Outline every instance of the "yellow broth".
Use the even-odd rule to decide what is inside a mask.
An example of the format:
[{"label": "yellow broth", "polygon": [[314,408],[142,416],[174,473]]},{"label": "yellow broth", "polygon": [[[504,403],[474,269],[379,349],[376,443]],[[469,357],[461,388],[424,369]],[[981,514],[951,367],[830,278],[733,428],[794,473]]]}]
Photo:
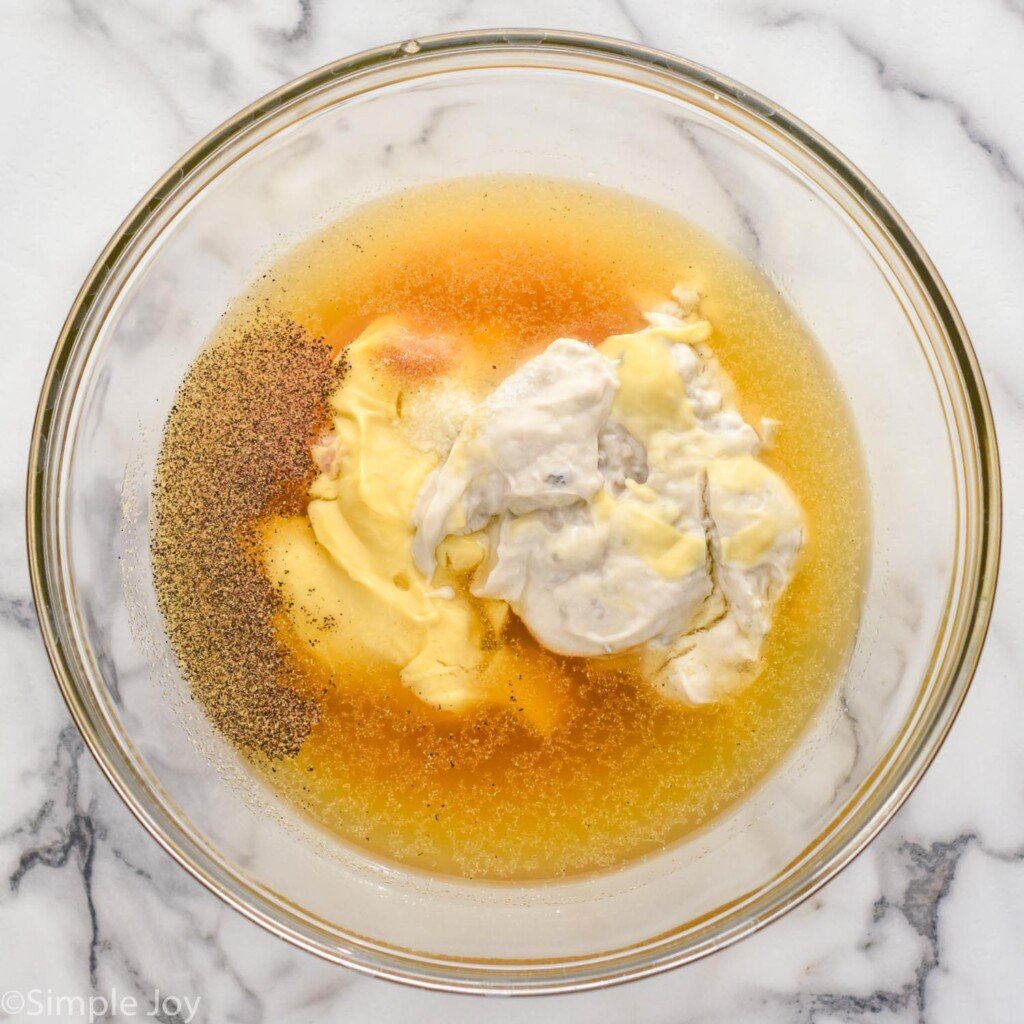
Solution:
[{"label": "yellow broth", "polygon": [[[860,613],[868,532],[866,483],[853,423],[837,381],[805,328],[756,269],[674,215],[621,194],[564,182],[507,177],[449,182],[382,200],[325,229],[283,256],[233,308],[224,332],[261,309],[280,314],[339,352],[376,316],[395,313],[420,330],[470,338],[473,372],[490,387],[557,336],[593,341],[641,326],[637,303],[664,298],[679,280],[698,287],[714,331],[709,344],[736,384],[747,420],[768,416],[778,423],[765,461],[780,473],[803,503],[809,534],[796,576],[778,606],[757,682],[727,702],[697,709],[665,701],[646,686],[635,658],[576,659],[557,656],[541,648],[517,622],[494,642],[505,648],[510,680],[508,706],[493,703],[460,716],[432,710],[402,688],[396,668],[350,661],[329,673],[289,647],[286,628],[277,622],[287,685],[316,707],[316,721],[296,753],[281,758],[249,753],[277,791],[328,830],[378,857],[432,871],[482,878],[545,878],[611,867],[680,838],[744,796],[779,762],[824,700],[848,657]],[[522,719],[515,687],[540,688],[559,713],[547,734]]]}]

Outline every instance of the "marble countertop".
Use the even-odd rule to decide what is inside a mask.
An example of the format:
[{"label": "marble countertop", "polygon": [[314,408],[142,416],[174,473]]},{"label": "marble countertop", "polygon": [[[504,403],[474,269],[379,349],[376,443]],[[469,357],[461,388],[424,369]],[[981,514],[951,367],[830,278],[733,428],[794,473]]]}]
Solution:
[{"label": "marble countertop", "polygon": [[[156,1020],[227,1022],[549,1020],[703,1022],[1008,1022],[1024,1015],[1024,747],[1018,738],[1024,715],[1024,545],[1017,510],[1024,504],[1024,4],[1019,0],[825,2],[821,0],[381,0],[366,4],[336,0],[109,0],[6,0],[0,47],[7,143],[0,161],[5,364],[0,379],[0,665],[3,690],[0,742],[0,1020],[89,1019],[57,997],[115,997],[108,1019],[133,1019],[157,1007]],[[986,649],[967,704],[925,781],[871,848],[824,890],[766,931],[705,961],[658,978],[599,993],[525,1001],[488,1001],[413,991],[321,963],[260,931],[193,882],[144,834],[86,753],[53,682],[34,617],[23,550],[23,478],[30,426],[44,367],[74,293],[99,251],[133,203],[182,151],[238,108],[300,73],[352,51],[416,34],[509,25],[569,28],[639,40],[705,63],[772,97],[827,136],[881,187],[927,247],[965,316],[987,381],[1001,441],[1007,515],[1000,591]]]}]

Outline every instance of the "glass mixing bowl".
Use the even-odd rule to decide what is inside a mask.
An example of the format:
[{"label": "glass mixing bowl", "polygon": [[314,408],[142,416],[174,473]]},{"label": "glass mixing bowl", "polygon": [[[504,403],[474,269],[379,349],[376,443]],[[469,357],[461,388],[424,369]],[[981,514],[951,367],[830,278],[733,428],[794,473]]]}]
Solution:
[{"label": "glass mixing bowl", "polygon": [[[941,744],[968,687],[985,633],[995,585],[1000,519],[998,464],[991,416],[974,354],[950,297],[915,238],[873,186],[823,139],[766,100],[700,66],[625,42],[550,32],[492,32],[421,39],[360,54],[309,74],[243,111],[195,147],[140,202],[98,260],[69,314],[43,388],[31,449],[27,516],[32,583],[45,641],[61,688],[86,741],[115,788],[157,842],[221,898],[272,932],[322,957],[380,976],[448,990],[518,993],[583,989],[650,974],[712,952],[768,923],[821,886],[865,846],[906,797]],[[497,172],[537,173],[617,187],[678,212],[758,264],[813,330],[842,383],[859,427],[872,493],[871,573],[855,651],[831,698],[783,764],[746,800],[685,841],[610,873],[535,884],[494,884],[435,877],[379,863],[329,838],[263,788],[191,703],[160,626],[148,561],[150,490],[162,426],[182,377],[230,301],[283,248],[375,197],[440,179]]]}]

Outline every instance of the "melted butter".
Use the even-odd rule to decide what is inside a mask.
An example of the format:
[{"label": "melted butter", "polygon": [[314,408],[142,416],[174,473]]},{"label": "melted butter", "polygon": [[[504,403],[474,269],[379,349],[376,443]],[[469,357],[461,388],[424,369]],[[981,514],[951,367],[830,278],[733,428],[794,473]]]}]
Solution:
[{"label": "melted butter", "polygon": [[[745,523],[734,533],[721,541],[722,558],[727,562],[746,567],[757,565],[770,555],[780,534],[800,526],[797,519],[771,513],[761,504],[744,509],[741,515]],[[725,492],[740,497],[757,493],[764,488],[787,490],[785,483],[758,459],[748,456],[712,460],[706,467],[713,494]],[[779,502],[776,507],[785,508],[790,507],[789,502]]]},{"label": "melted butter", "polygon": [[[485,630],[478,611],[464,595],[441,596],[414,564],[411,553],[413,504],[427,474],[437,465],[438,457],[415,450],[398,429],[400,394],[408,382],[388,354],[410,339],[395,320],[383,319],[366,330],[346,351],[347,373],[329,402],[334,413],[335,457],[341,461],[340,472],[322,473],[311,487],[307,526],[303,517],[274,517],[264,526],[262,553],[265,571],[282,598],[289,632],[311,657],[332,673],[342,666],[377,660],[399,668],[402,682],[426,703],[452,711],[486,698],[481,676]],[[458,575],[482,559],[481,546],[467,539],[464,544],[448,544],[446,565]]]},{"label": "melted butter", "polygon": [[[460,363],[470,384],[488,390],[554,337],[575,336],[594,342],[640,328],[637,295],[665,296],[679,280],[695,281],[705,297],[701,310],[715,326],[710,345],[737,387],[745,420],[770,416],[780,424],[764,461],[786,478],[808,518],[808,539],[799,570],[777,607],[760,677],[727,704],[693,709],[666,702],[643,685],[635,659],[566,659],[542,650],[500,607],[473,611],[484,632],[482,677],[497,700],[458,716],[423,705],[402,683],[392,647],[402,642],[383,628],[367,644],[320,657],[292,638],[321,717],[297,757],[263,765],[271,784],[325,827],[374,856],[430,871],[506,879],[542,878],[615,866],[697,829],[751,790],[780,761],[829,691],[847,656],[858,621],[867,534],[866,484],[850,416],[837,383],[801,324],[756,270],[670,214],[616,193],[559,182],[501,178],[448,183],[375,204],[319,234],[285,256],[239,306],[242,316],[254,305],[279,309],[342,351],[374,318],[399,314],[421,332],[466,338]],[[452,551],[454,582],[473,554]],[[343,614],[353,605],[340,600],[333,611]],[[528,706],[539,725],[524,726]]]},{"label": "melted butter", "polygon": [[606,491],[601,491],[591,504],[599,520],[609,523],[613,531],[630,550],[665,578],[682,578],[705,564],[707,551],[704,533],[680,531],[665,520],[669,516],[674,517],[673,513],[658,514],[657,506],[618,501]]},{"label": "melted butter", "polygon": [[428,580],[415,564],[412,553],[412,510],[427,474],[440,462],[436,454],[421,451],[408,442],[402,427],[402,397],[425,362],[437,373],[449,368],[459,343],[449,338],[420,338],[393,316],[375,320],[344,350],[346,373],[329,401],[333,417],[330,471],[323,471],[312,484],[305,516],[272,516],[263,525],[260,553],[265,573],[282,601],[277,626],[281,639],[334,678],[376,663],[379,669],[397,669],[400,682],[427,705],[438,710],[463,713],[475,706],[515,700],[529,725],[543,732],[558,720],[557,701],[543,687],[522,681],[515,666],[493,649],[493,639],[507,623],[508,607],[503,601],[470,598],[465,585],[467,575],[485,558],[481,538],[448,537],[438,551],[439,570]]},{"label": "melted butter", "polygon": [[686,430],[696,422],[666,340],[667,331],[644,330],[636,333],[609,337],[597,347],[607,358],[619,361],[617,372],[619,386],[613,405],[613,417],[635,437],[648,445],[656,432],[663,429]]},{"label": "melted butter", "polygon": [[484,542],[471,536],[448,536],[440,545],[437,553],[439,563],[448,567],[449,570],[457,574],[465,573],[473,569],[483,561],[486,553]]}]

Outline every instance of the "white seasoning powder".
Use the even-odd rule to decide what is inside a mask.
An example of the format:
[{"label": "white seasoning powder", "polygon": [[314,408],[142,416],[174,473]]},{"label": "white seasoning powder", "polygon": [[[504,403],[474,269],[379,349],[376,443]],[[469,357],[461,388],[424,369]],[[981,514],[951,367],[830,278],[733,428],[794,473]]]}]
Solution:
[{"label": "white seasoning powder", "polygon": [[454,381],[444,381],[411,391],[405,396],[401,409],[401,429],[404,437],[419,451],[436,454],[442,458],[446,457],[458,435],[478,403],[472,393]]}]

